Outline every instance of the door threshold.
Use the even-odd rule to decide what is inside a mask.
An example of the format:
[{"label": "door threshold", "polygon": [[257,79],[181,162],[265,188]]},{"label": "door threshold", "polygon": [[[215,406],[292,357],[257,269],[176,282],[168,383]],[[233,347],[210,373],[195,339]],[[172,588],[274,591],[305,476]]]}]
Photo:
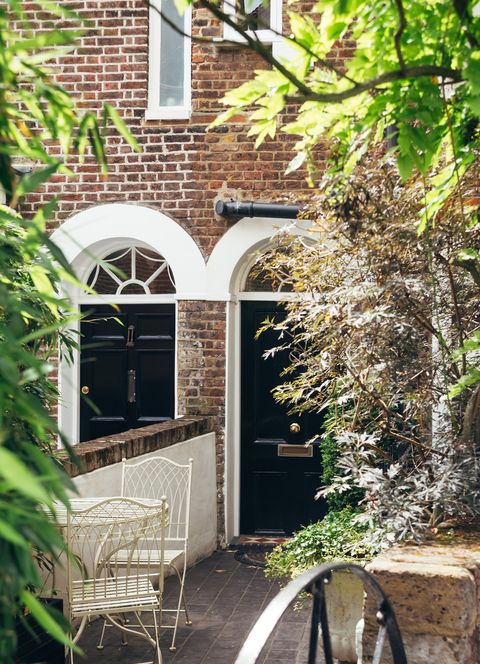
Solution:
[{"label": "door threshold", "polygon": [[281,537],[268,535],[258,535],[240,535],[233,538],[229,545],[229,549],[237,551],[238,550],[248,548],[262,548],[270,550],[279,545],[289,540],[290,538],[286,536]]}]

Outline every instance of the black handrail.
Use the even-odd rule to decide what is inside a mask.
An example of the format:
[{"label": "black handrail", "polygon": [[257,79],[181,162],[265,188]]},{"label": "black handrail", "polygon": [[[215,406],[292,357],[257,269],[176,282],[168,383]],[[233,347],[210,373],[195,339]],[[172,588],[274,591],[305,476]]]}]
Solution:
[{"label": "black handrail", "polygon": [[376,579],[362,567],[342,562],[321,565],[305,572],[282,589],[263,612],[250,632],[234,664],[254,664],[272,632],[286,610],[299,594],[306,591],[313,595],[308,660],[308,664],[315,664],[318,646],[319,624],[321,628],[323,649],[325,664],[333,664],[332,650],[328,625],[327,604],[325,600],[325,586],[330,582],[332,573],[336,571],[350,571],[362,580],[365,588],[374,598],[377,606],[376,617],[379,628],[372,664],[380,663],[385,637],[388,637],[394,664],[408,664],[400,631],[392,606]]}]

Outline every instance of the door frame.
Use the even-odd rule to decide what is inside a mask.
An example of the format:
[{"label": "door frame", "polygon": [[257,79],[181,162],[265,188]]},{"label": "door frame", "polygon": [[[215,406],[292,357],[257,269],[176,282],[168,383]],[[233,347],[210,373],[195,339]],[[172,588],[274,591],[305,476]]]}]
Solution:
[{"label": "door frame", "polygon": [[226,360],[226,454],[225,467],[226,486],[229,493],[226,508],[226,533],[227,541],[240,534],[241,492],[241,301],[263,301],[278,302],[299,299],[300,295],[293,293],[269,292],[252,292],[242,290],[248,274],[258,258],[258,254],[266,251],[271,245],[270,237],[268,239],[250,249],[237,268],[232,285],[232,290],[236,293],[227,304]]},{"label": "door frame", "polygon": [[[163,256],[174,274],[177,293],[169,295],[140,295],[94,296],[86,295],[84,291],[70,283],[62,284],[64,291],[77,312],[81,304],[95,304],[124,303],[139,304],[176,303],[180,300],[193,300],[204,299],[206,290],[205,260],[195,241],[180,224],[159,210],[134,203],[109,203],[92,206],[65,220],[50,238],[62,251],[80,281],[85,281],[99,257],[126,246],[134,245],[155,251]],[[58,411],[59,427],[74,445],[79,441],[80,411],[78,394],[80,389],[79,352],[74,351],[72,364],[60,357],[58,369],[58,382],[61,398]],[[175,338],[175,416],[178,417],[178,397],[177,393],[178,377],[178,307],[176,307]],[[72,333],[79,335],[79,320],[71,325]]]}]

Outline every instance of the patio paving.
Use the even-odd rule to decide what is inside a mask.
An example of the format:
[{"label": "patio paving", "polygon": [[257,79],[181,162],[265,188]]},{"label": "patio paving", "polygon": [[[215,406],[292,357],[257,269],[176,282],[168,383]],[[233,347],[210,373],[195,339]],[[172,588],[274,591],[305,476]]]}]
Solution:
[{"label": "patio paving", "polygon": [[[265,579],[262,568],[242,564],[236,560],[232,551],[217,552],[191,569],[187,575],[187,597],[193,625],[189,627],[181,624],[177,636],[177,650],[173,653],[169,651],[171,630],[164,630],[161,640],[161,646],[164,664],[233,664],[240,649],[251,628],[262,611],[279,590],[278,583]],[[86,654],[85,658],[75,657],[75,663],[86,662],[90,664],[131,664],[152,660],[153,648],[144,640],[132,637],[126,647],[121,645],[121,636],[117,629],[108,629],[105,639],[105,648],[101,651],[96,649],[101,626],[101,620],[95,620],[85,631],[80,641],[80,646]],[[304,611],[296,612],[292,610],[285,614],[258,660],[259,664],[299,664],[306,661],[305,651],[308,632],[308,617]],[[177,587],[173,578],[168,578],[166,586],[166,603],[167,607]]]}]

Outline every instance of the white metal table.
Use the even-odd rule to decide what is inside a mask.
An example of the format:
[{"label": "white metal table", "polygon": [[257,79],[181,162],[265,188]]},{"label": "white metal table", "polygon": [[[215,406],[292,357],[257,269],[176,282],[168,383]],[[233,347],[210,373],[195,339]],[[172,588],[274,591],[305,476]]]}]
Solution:
[{"label": "white metal table", "polygon": [[[61,528],[67,527],[68,517],[68,513],[77,513],[101,504],[104,501],[109,501],[117,499],[122,501],[122,508],[118,510],[118,518],[135,518],[138,514],[135,503],[125,503],[125,497],[117,496],[106,497],[86,497],[74,498],[70,500],[70,510],[60,501],[56,501],[54,504],[57,525]],[[135,502],[149,507],[156,506],[161,507],[163,501],[156,499],[149,499],[143,498],[141,499],[135,499]],[[111,521],[112,515],[110,510],[104,519],[102,516],[101,509],[97,513],[98,524],[106,520]]]}]

